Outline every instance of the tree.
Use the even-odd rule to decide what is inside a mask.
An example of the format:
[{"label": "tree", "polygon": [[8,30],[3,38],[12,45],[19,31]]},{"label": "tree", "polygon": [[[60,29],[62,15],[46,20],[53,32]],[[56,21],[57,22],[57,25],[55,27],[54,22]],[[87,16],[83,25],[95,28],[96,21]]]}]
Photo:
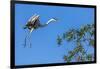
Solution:
[{"label": "tree", "polygon": [[75,48],[72,50],[68,52],[68,54],[63,56],[64,61],[69,62],[73,61],[74,59],[76,62],[87,61],[93,61],[94,59],[94,53],[93,52],[89,53],[87,51],[84,47],[84,43],[86,46],[89,46],[93,48],[94,49],[95,48],[94,43],[94,24],[88,24],[86,25],[85,25],[78,29],[70,29],[70,30],[66,32],[61,35],[58,35],[57,39],[57,43],[58,45],[62,45],[62,42],[65,41],[70,42],[74,42],[75,44]]}]

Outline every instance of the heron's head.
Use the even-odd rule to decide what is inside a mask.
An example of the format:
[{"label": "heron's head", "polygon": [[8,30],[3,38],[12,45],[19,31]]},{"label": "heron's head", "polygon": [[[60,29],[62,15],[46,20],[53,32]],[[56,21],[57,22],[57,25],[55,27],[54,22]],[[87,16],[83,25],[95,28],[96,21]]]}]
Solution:
[{"label": "heron's head", "polygon": [[58,19],[56,18],[51,18],[55,20],[53,21],[58,21]]},{"label": "heron's head", "polygon": [[55,22],[59,20],[57,18],[53,18],[52,17],[51,22]]},{"label": "heron's head", "polygon": [[51,17],[50,22],[54,22],[54,23],[59,20],[56,18],[52,18]]}]

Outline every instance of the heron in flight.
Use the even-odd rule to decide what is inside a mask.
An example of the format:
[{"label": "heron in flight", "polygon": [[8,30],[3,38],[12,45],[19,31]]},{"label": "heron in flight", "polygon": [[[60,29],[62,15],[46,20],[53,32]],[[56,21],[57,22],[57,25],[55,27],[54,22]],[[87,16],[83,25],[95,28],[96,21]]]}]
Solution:
[{"label": "heron in flight", "polygon": [[[45,24],[41,24],[39,18],[40,16],[35,14],[31,17],[30,17],[28,21],[24,27],[24,29],[28,29],[30,33],[30,34],[35,30],[39,28],[42,28],[48,26],[48,24],[58,21],[57,20],[56,18],[52,18],[48,20]],[[25,47],[26,45],[26,37],[25,39]],[[30,45],[31,47],[31,42]],[[29,36],[29,38],[30,38],[30,37]]]},{"label": "heron in flight", "polygon": [[35,14],[35,15],[32,16],[28,21],[24,28],[25,29],[29,29],[30,33],[34,32],[33,31],[33,30],[43,27],[45,27],[49,24],[53,22],[56,22],[58,20],[56,18],[52,18],[45,23],[46,24],[41,24],[39,18],[40,16]]}]

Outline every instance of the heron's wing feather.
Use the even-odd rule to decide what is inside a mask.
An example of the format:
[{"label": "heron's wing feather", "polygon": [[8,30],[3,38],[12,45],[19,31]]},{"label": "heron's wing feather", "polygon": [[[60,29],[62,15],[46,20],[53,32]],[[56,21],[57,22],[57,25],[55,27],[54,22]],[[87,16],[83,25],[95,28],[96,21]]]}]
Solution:
[{"label": "heron's wing feather", "polygon": [[38,18],[36,22],[39,26],[40,24],[41,26],[40,21]]},{"label": "heron's wing feather", "polygon": [[32,17],[30,17],[27,23],[30,22],[32,22],[34,18],[36,15],[35,13]]},{"label": "heron's wing feather", "polygon": [[34,27],[38,27],[42,24],[40,24],[40,20],[38,18],[34,23]]},{"label": "heron's wing feather", "polygon": [[[33,16],[29,18],[28,22],[26,23],[25,27],[26,29],[26,26],[30,25],[32,22],[32,18],[33,20],[36,15],[35,13]],[[34,22],[33,21],[33,23],[34,23]]]}]

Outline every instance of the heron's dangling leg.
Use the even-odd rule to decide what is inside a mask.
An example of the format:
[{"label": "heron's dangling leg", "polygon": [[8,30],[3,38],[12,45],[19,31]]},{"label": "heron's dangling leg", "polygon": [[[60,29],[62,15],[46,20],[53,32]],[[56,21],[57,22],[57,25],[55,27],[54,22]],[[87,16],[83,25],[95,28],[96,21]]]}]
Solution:
[{"label": "heron's dangling leg", "polygon": [[29,47],[31,48],[32,47],[31,40],[31,34],[29,34]]},{"label": "heron's dangling leg", "polygon": [[32,47],[31,38],[31,33],[32,33],[34,29],[33,27],[30,31],[28,38],[29,38],[29,43],[30,49]]},{"label": "heron's dangling leg", "polygon": [[28,33],[25,31],[26,34],[24,42],[24,49],[26,47],[27,43]]},{"label": "heron's dangling leg", "polygon": [[25,30],[26,34],[26,36],[24,42],[25,40],[24,47],[28,46],[27,45],[27,40],[30,48],[32,47],[31,40],[31,34],[34,29],[33,27],[28,34]]},{"label": "heron's dangling leg", "polygon": [[26,36],[25,39],[24,48],[25,48],[27,43],[26,42]]}]

